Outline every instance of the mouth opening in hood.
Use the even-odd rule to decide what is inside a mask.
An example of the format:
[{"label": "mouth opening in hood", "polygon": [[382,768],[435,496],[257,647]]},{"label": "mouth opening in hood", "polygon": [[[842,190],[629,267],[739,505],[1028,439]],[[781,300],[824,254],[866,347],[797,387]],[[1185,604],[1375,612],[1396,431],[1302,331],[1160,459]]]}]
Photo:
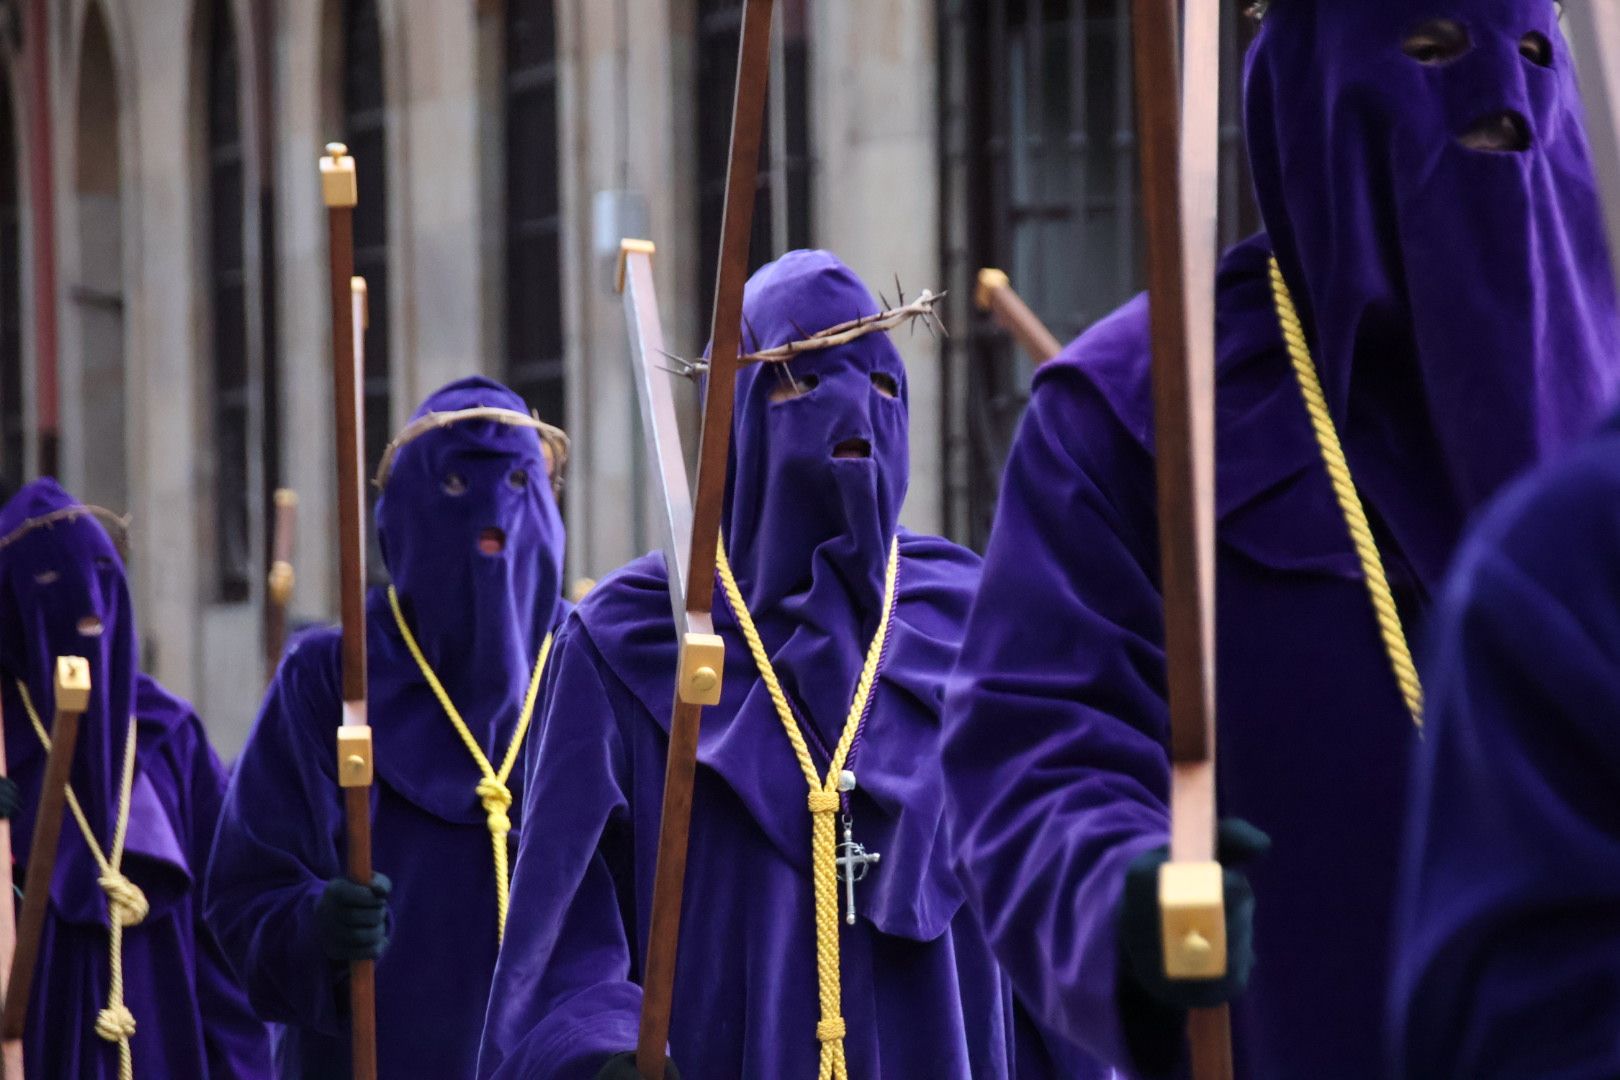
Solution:
[{"label": "mouth opening in hood", "polygon": [[836,459],[869,459],[872,455],[872,448],[869,440],[862,438],[852,438],[840,441],[833,447],[832,456]]},{"label": "mouth opening in hood", "polygon": [[481,554],[488,556],[498,556],[504,552],[506,540],[506,535],[503,530],[497,527],[487,527],[480,532],[477,547]]}]

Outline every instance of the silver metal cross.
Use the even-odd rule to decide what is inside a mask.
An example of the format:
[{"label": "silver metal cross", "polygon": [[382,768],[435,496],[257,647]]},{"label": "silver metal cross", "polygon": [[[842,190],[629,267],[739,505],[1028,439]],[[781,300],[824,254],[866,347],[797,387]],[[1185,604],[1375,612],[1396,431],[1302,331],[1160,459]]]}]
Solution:
[{"label": "silver metal cross", "polygon": [[853,840],[851,819],[847,814],[843,816],[843,841],[838,845],[836,861],[838,877],[845,883],[845,924],[854,925],[856,921],[854,887],[856,882],[865,879],[871,867],[880,862],[881,854],[877,852],[869,852],[860,844]]}]

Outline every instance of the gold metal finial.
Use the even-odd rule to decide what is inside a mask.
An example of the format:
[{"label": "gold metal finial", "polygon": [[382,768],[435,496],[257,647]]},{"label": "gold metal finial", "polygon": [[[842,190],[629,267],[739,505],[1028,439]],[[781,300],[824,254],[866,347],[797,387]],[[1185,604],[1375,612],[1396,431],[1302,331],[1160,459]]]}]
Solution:
[{"label": "gold metal finial", "polygon": [[617,263],[615,282],[615,292],[622,294],[625,286],[626,270],[627,259],[630,254],[644,254],[651,258],[657,250],[654,243],[644,239],[622,238]]},{"label": "gold metal finial", "polygon": [[91,675],[87,659],[77,656],[61,656],[57,658],[55,684],[55,706],[60,711],[82,713],[87,710],[91,685]]},{"label": "gold metal finial", "polygon": [[359,275],[351,276],[351,295],[359,299],[360,305],[361,327],[365,329],[370,329],[370,310],[368,286],[365,278]]},{"label": "gold metal finial", "polygon": [[680,649],[677,694],[685,703],[709,706],[718,704],[721,696],[725,654],[724,642],[718,635],[688,632],[683,637]]},{"label": "gold metal finial", "polygon": [[326,153],[320,161],[323,200],[326,206],[335,208],[352,207],[357,203],[357,184],[354,159],[348,154],[348,149],[344,143],[334,142],[326,145]]},{"label": "gold metal finial", "polygon": [[344,724],[339,726],[337,740],[339,780],[340,787],[368,787],[372,784],[374,771],[373,747],[370,729],[366,724]]},{"label": "gold metal finial", "polygon": [[978,272],[975,291],[975,304],[982,311],[989,311],[992,294],[997,290],[1009,287],[1010,283],[1008,276],[1004,271],[994,268],[983,268]]}]

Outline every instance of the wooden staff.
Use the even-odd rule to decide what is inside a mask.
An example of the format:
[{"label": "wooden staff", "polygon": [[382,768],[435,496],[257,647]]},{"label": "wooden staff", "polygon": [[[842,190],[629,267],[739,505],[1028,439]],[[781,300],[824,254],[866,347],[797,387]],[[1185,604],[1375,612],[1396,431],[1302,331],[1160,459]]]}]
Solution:
[{"label": "wooden staff", "polygon": [[[1225,976],[1227,963],[1222,868],[1216,858],[1214,599],[1214,290],[1217,227],[1219,0],[1186,0],[1186,39],[1180,43],[1176,0],[1133,0],[1134,52],[1143,201],[1147,227],[1158,510],[1172,763],[1171,859],[1161,870],[1159,886],[1165,971],[1169,979],[1210,979]],[[1188,1035],[1196,1080],[1224,1080],[1232,1075],[1230,1033],[1226,1007],[1191,1010]]]},{"label": "wooden staff", "polygon": [[[0,988],[9,986],[17,942],[16,912],[15,905],[8,896],[4,902],[0,902]],[[23,1048],[21,1039],[0,1039],[0,1080],[24,1080]],[[9,819],[0,819],[0,869],[7,875],[5,884],[10,885],[14,870]],[[0,719],[0,775],[9,775],[5,759],[3,731],[5,726]]]},{"label": "wooden staff", "polygon": [[[642,395],[646,428],[664,487],[666,510],[666,564],[681,647],[673,705],[636,1058],[637,1069],[645,1080],[663,1080],[671,1012],[701,708],[719,702],[724,664],[724,643],[713,633],[712,610],[717,545],[724,492],[740,341],[743,289],[747,275],[767,79],[773,0],[745,0],[741,33],[706,393],[695,491],[689,499],[672,406],[653,415],[648,365],[657,354],[638,347],[654,332],[662,349],[654,300],[649,325],[636,298],[651,299],[650,244],[638,255],[626,253],[632,287],[624,288],[634,342],[639,350],[638,392]],[[667,379],[655,382],[667,393]]]},{"label": "wooden staff", "polygon": [[[364,605],[365,509],[363,421],[355,309],[356,297],[353,273],[353,209],[358,199],[355,165],[344,144],[332,143],[319,164],[329,223],[330,281],[340,555],[340,592],[342,623],[342,723],[337,732],[338,775],[345,801],[348,876],[356,883],[369,886],[372,878],[369,798],[373,769],[371,736],[367,722],[366,622]],[[350,993],[353,1075],[357,1080],[377,1080],[374,962],[365,960],[350,964]]]},{"label": "wooden staff", "polygon": [[1013,289],[1005,272],[994,268],[983,268],[978,273],[975,292],[975,303],[981,311],[987,312],[1001,329],[1010,334],[1037,366],[1053,359],[1061,350],[1061,344]]},{"label": "wooden staff", "polygon": [[81,716],[88,706],[91,683],[89,664],[83,657],[67,656],[57,658],[55,677],[55,714],[25,878],[22,908],[18,924],[14,961],[7,981],[3,1012],[0,1016],[0,1037],[7,1041],[22,1039],[56,861],[61,824]]},{"label": "wooden staff", "polygon": [[273,497],[275,515],[273,537],[272,561],[267,584],[266,647],[266,680],[273,678],[285,647],[289,608],[295,585],[295,575],[292,562],[296,533],[297,495],[291,488],[278,488]]}]

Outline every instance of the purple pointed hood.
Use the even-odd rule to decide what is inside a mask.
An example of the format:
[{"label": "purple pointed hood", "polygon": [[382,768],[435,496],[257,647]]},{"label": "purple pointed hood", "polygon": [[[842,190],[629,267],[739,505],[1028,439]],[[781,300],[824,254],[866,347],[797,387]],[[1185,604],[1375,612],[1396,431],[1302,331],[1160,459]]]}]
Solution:
[{"label": "purple pointed hood", "polygon": [[1248,59],[1246,125],[1256,187],[1268,234],[1300,309],[1334,416],[1341,427],[1358,483],[1425,581],[1435,581],[1466,517],[1506,479],[1571,440],[1602,416],[1615,387],[1620,341],[1614,286],[1573,64],[1551,0],[1274,0]]}]

